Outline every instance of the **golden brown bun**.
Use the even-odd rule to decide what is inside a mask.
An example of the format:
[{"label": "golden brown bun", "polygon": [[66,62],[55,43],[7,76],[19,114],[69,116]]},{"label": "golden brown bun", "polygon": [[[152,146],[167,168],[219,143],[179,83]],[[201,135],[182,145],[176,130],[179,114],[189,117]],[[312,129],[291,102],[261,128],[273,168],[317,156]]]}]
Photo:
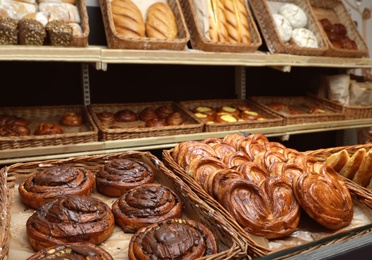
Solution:
[{"label": "golden brown bun", "polygon": [[372,175],[372,170],[371,172],[372,166],[372,150],[368,151],[370,152],[367,152],[362,161],[359,167],[352,180],[358,184],[364,187],[368,187],[367,186],[370,182]]},{"label": "golden brown bun", "polygon": [[68,126],[80,126],[83,122],[83,118],[81,114],[76,112],[70,111],[66,112],[65,112],[62,118],[60,123],[63,125]]},{"label": "golden brown bun", "polygon": [[98,118],[103,125],[109,125],[115,123],[115,118],[114,113],[106,111],[102,111],[104,112],[100,112],[96,113],[97,118]]},{"label": "golden brown bun", "polygon": [[145,36],[145,25],[142,14],[136,4],[129,0],[113,0],[111,3],[111,7],[112,11],[113,21],[116,31],[121,35],[125,37],[136,38],[141,38]]},{"label": "golden brown bun", "polygon": [[[331,155],[326,159],[325,164],[332,166],[336,172],[340,173],[341,170],[348,161],[349,161],[350,157],[346,149],[344,149],[340,151]],[[344,176],[346,177],[345,174]]]},{"label": "golden brown bun", "polygon": [[362,149],[358,149],[342,168],[339,173],[345,177],[349,179],[353,179],[360,166],[363,159],[366,155],[366,151],[363,147]]},{"label": "golden brown bun", "polygon": [[162,2],[156,2],[149,7],[147,11],[147,17],[145,25],[146,36],[151,38],[166,39],[176,39],[178,32],[177,23],[173,11],[170,6],[166,3]]},{"label": "golden brown bun", "polygon": [[59,125],[55,123],[41,122],[35,130],[34,133],[34,135],[47,135],[62,134],[64,133],[63,129],[61,129]]}]

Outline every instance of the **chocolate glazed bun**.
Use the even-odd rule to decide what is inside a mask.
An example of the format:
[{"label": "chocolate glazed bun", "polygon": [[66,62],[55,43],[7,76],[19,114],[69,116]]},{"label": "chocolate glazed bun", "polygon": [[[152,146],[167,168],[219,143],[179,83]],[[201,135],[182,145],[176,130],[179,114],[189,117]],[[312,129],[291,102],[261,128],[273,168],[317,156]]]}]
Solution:
[{"label": "chocolate glazed bun", "polygon": [[112,208],[115,218],[116,224],[120,226],[125,233],[133,233],[143,227],[169,219],[181,217],[182,211],[182,203],[177,194],[168,187],[155,183],[146,184],[130,189],[113,203]]},{"label": "chocolate glazed bun", "polygon": [[32,260],[55,259],[67,259],[76,260],[80,259],[99,260],[115,260],[106,250],[99,246],[95,245],[91,243],[81,242],[76,243],[69,243],[61,244],[42,249],[30,256],[27,260]]},{"label": "chocolate glazed bun", "polygon": [[44,248],[63,243],[80,242],[88,242],[98,245],[107,239],[112,233],[115,226],[114,216],[109,206],[97,198],[90,196],[68,195],[62,198],[54,200],[43,205],[29,217],[26,223],[26,229],[29,241],[32,247],[36,250],[40,250]]},{"label": "chocolate glazed bun", "polygon": [[179,259],[188,260],[195,259],[214,254],[218,252],[218,247],[213,233],[205,226],[197,221],[182,219],[171,219],[142,228],[135,233],[130,240],[128,254],[130,260],[147,259]]},{"label": "chocolate glazed bun", "polygon": [[69,194],[84,195],[90,195],[94,187],[95,181],[95,177],[94,173],[85,169],[66,165],[67,166],[55,166],[44,169],[31,175],[21,183],[18,188],[20,197],[23,203],[32,208],[37,209],[44,204],[55,199]]},{"label": "chocolate glazed bun", "polygon": [[121,196],[125,193],[130,189],[143,184],[150,183],[154,182],[155,176],[153,171],[151,167],[146,163],[138,159],[132,158],[122,159],[115,159],[105,164],[99,171],[96,175],[96,187],[99,192],[108,196],[117,197]]}]

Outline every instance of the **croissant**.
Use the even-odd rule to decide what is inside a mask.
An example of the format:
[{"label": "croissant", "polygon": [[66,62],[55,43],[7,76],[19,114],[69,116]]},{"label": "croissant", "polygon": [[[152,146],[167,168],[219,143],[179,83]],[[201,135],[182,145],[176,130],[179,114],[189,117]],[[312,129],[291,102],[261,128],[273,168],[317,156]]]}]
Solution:
[{"label": "croissant", "polygon": [[132,236],[129,244],[128,255],[130,260],[147,259],[160,259],[196,259],[218,253],[218,246],[214,234],[206,226],[199,222],[191,220],[181,219],[171,219],[162,222],[150,225],[139,230]]},{"label": "croissant", "polygon": [[43,205],[28,218],[26,224],[26,229],[29,241],[32,247],[37,251],[57,244],[75,242],[89,242],[97,245],[106,240],[111,234],[114,228],[115,224],[114,216],[109,206],[102,201],[94,197],[89,196],[67,195],[62,198],[54,200]]},{"label": "croissant", "polygon": [[83,168],[64,165],[59,166],[53,166],[48,168],[44,168],[37,172],[31,175],[22,182],[19,185],[18,189],[21,201],[26,205],[34,209],[37,209],[46,203],[56,199],[56,198],[63,197],[69,194],[84,195],[89,196],[93,190],[95,183],[95,177],[94,173]]},{"label": "croissant", "polygon": [[177,218],[181,217],[182,211],[182,202],[176,193],[169,188],[163,185],[155,183],[150,184],[145,184],[141,186],[138,186],[129,190],[115,201],[112,206],[112,210],[114,214],[116,223],[127,233],[133,233],[139,229],[146,226],[173,218]]}]

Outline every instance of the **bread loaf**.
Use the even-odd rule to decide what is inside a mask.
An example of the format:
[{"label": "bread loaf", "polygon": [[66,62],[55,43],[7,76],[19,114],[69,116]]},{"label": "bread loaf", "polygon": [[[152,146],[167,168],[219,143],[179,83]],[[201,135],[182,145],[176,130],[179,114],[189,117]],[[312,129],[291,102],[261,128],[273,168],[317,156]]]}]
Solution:
[{"label": "bread loaf", "polygon": [[230,42],[250,44],[251,42],[251,38],[248,21],[247,19],[248,15],[246,6],[244,0],[222,0],[224,7],[225,16],[226,20],[226,25],[228,36]]},{"label": "bread loaf", "polygon": [[136,4],[129,0],[113,0],[111,3],[111,8],[113,20],[114,25],[117,33],[125,37],[136,38],[141,38],[145,36],[145,25],[142,13],[136,5]]},{"label": "bread loaf", "polygon": [[145,27],[145,32],[147,37],[153,38],[164,39],[176,39],[178,32],[177,23],[172,9],[167,3],[163,2],[156,2],[149,7],[147,11]]},{"label": "bread loaf", "polygon": [[366,150],[363,148],[359,149],[358,149],[344,165],[340,171],[339,172],[340,174],[349,179],[353,179],[355,174],[358,170],[360,166],[362,161],[366,154]]},{"label": "bread loaf", "polygon": [[370,182],[372,175],[372,170],[371,172],[372,166],[372,150],[371,150],[367,152],[362,161],[359,167],[352,180],[358,184],[364,187],[368,187],[367,186]]},{"label": "bread loaf", "polygon": [[331,155],[326,159],[325,164],[329,165],[333,167],[335,171],[340,173],[341,170],[348,161],[349,161],[350,157],[348,153],[345,149]]},{"label": "bread loaf", "polygon": [[216,42],[227,42],[228,40],[228,33],[226,27],[226,20],[225,16],[223,3],[219,0],[207,0],[208,2],[209,14],[209,24],[210,22],[209,31],[209,36],[211,41]]}]

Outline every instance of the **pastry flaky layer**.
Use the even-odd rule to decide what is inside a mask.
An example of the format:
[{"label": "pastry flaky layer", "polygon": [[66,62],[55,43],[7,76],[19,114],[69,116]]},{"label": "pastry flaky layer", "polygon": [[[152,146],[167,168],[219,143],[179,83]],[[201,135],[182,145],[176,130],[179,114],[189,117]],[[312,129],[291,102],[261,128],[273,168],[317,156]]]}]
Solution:
[{"label": "pastry flaky layer", "polygon": [[21,201],[26,205],[32,208],[37,209],[46,203],[56,199],[70,194],[83,195],[90,195],[94,188],[95,182],[95,174],[92,172],[84,168],[63,165],[59,166],[53,166],[34,173],[22,182],[20,184],[18,188]]},{"label": "pastry flaky layer", "polygon": [[78,259],[101,260],[115,260],[106,250],[99,246],[91,243],[83,242],[77,242],[75,243],[64,243],[46,248],[42,249],[35,253],[31,256],[26,259],[28,260],[32,260],[53,259]]},{"label": "pastry flaky layer", "polygon": [[218,247],[213,233],[204,225],[199,222],[193,220],[179,219],[175,218],[164,221],[139,229],[132,237],[129,244],[129,259],[133,260],[146,259],[184,259],[188,260],[195,259],[218,253]]},{"label": "pastry flaky layer", "polygon": [[221,138],[210,138],[200,141],[187,141],[179,143],[171,150],[171,157],[175,162],[200,184],[202,188],[225,207],[236,220],[248,233],[270,239],[275,239],[285,237],[291,234],[299,227],[301,211],[305,212],[314,220],[326,228],[334,230],[344,227],[350,224],[353,218],[353,202],[349,191],[340,175],[330,166],[318,161],[315,157],[306,155],[292,148],[288,148],[281,143],[269,141],[264,134],[231,134]]},{"label": "pastry flaky layer", "polygon": [[116,223],[127,233],[133,233],[143,227],[172,218],[180,218],[182,214],[182,202],[176,193],[168,187],[157,183],[152,183],[150,184],[146,184],[130,189],[113,203],[112,208],[115,218]]},{"label": "pastry flaky layer", "polygon": [[69,195],[64,196],[64,197],[47,203],[42,206],[29,217],[26,223],[26,228],[29,241],[32,246],[35,250],[40,250],[44,248],[63,243],[80,242],[87,242],[98,245],[107,239],[111,234],[115,226],[114,216],[110,207],[102,201],[94,197],[89,196]]}]

